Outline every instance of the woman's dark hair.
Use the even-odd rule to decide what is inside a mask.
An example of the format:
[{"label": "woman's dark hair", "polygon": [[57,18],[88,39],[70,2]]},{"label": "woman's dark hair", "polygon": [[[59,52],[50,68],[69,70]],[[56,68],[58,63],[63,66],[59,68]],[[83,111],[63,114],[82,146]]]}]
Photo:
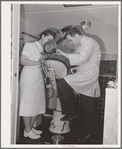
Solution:
[{"label": "woman's dark hair", "polygon": [[77,34],[80,35],[84,35],[85,33],[83,29],[78,29],[77,27],[73,27],[68,31],[67,35],[69,35],[73,37]]},{"label": "woman's dark hair", "polygon": [[56,33],[50,30],[44,30],[40,35],[40,40],[42,37],[42,35],[47,36],[51,35],[55,38],[56,37]]},{"label": "woman's dark hair", "polygon": [[45,54],[52,54],[56,53],[57,46],[56,42],[52,41],[47,41],[44,45],[43,49],[45,50],[43,50]]}]

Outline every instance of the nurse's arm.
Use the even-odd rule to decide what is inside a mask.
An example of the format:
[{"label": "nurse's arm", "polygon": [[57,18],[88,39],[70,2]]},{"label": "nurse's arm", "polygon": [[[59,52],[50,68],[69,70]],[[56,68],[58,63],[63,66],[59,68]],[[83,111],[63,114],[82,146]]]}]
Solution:
[{"label": "nurse's arm", "polygon": [[21,65],[28,66],[40,65],[40,64],[42,60],[39,59],[39,61],[32,61],[28,59],[28,57],[22,54],[21,53],[20,61]]}]

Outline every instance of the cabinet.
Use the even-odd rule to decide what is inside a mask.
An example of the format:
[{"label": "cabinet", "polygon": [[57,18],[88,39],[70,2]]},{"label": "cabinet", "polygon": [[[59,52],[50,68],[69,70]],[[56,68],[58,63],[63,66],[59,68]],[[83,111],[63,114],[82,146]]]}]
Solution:
[{"label": "cabinet", "polygon": [[118,124],[119,120],[118,122],[119,115],[118,117],[119,113],[118,115],[119,109],[118,110],[119,106],[118,91],[118,89],[110,88],[106,88],[105,104],[104,122],[104,126],[103,139],[103,144],[106,145],[106,144],[109,145],[117,145],[118,143],[118,131],[119,127],[118,127],[119,125]]}]

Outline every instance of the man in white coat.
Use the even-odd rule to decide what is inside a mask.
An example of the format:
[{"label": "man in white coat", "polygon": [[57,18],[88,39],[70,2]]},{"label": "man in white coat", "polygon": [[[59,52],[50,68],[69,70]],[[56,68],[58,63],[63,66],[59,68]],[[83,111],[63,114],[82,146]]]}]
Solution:
[{"label": "man in white coat", "polygon": [[68,33],[67,34],[67,38],[70,44],[71,44],[75,47],[75,51],[73,53],[69,54],[65,53],[58,49],[58,53],[68,58],[70,62],[70,65],[77,65],[76,69],[76,73],[70,74],[65,77],[64,78],[57,81],[58,92],[59,94],[62,110],[62,114],[66,115],[60,120],[62,121],[71,120],[71,119],[76,117],[77,115],[77,110],[81,101],[83,108],[85,116],[85,131],[84,138],[88,138],[88,137],[97,135],[98,133],[98,129],[97,118],[95,112],[95,101],[96,97],[100,97],[100,90],[98,81],[99,71],[99,67],[100,63],[101,55],[100,47],[96,40],[92,39],[94,38],[88,37],[86,36],[84,30],[80,30],[76,27],[72,27]]}]

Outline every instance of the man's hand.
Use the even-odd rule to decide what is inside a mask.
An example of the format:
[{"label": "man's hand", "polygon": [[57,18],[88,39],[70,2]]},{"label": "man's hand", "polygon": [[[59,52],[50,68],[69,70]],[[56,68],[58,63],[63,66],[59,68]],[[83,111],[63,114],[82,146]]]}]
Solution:
[{"label": "man's hand", "polygon": [[59,55],[64,55],[64,52],[60,51],[62,50],[57,49],[56,54]]},{"label": "man's hand", "polygon": [[57,55],[62,55],[66,57],[67,57],[67,54],[58,49],[57,51]]}]

